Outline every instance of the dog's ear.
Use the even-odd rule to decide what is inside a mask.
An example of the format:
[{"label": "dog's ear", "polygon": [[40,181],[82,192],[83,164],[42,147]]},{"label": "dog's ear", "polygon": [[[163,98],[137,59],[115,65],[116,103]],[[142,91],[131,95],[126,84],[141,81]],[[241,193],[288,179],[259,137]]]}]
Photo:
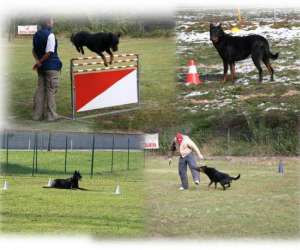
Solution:
[{"label": "dog's ear", "polygon": [[210,23],[210,28],[211,30],[214,26],[214,24],[212,23]]},{"label": "dog's ear", "polygon": [[121,33],[119,32],[118,31],[115,35],[119,38],[121,37]]},{"label": "dog's ear", "polygon": [[221,21],[218,25],[219,28],[222,28],[222,24]]}]

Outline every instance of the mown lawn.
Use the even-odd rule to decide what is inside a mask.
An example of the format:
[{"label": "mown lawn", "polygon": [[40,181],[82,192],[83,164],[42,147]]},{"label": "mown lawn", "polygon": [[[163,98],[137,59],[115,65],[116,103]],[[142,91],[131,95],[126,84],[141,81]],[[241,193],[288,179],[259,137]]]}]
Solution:
[{"label": "mown lawn", "polygon": [[[60,128],[60,130],[87,131],[119,129],[126,130],[142,130],[155,126],[160,127],[169,125],[170,120],[175,120],[174,116],[175,108],[172,104],[175,97],[174,72],[175,58],[175,42],[173,38],[151,38],[139,39],[123,38],[121,40],[118,53],[136,53],[140,55],[140,110],[118,115],[91,119],[86,122],[76,122],[68,120],[63,120],[55,123],[39,122],[31,121],[32,99],[36,86],[36,72],[32,71],[33,58],[31,53],[32,47],[32,43],[31,39],[17,39],[8,44],[8,61],[7,65],[8,73],[8,80],[7,81],[9,120],[17,128],[55,129]],[[76,50],[67,37],[58,37],[59,45],[59,54],[64,66],[61,73],[60,84],[57,96],[57,109],[60,114],[66,116],[71,116],[70,89],[70,79],[69,70],[70,59],[79,56]],[[95,54],[85,49],[87,57]],[[166,114],[164,117],[160,114]]]},{"label": "mown lawn", "polygon": [[285,173],[283,176],[277,172],[279,158],[231,158],[215,160],[207,160],[206,164],[234,176],[240,173],[242,177],[237,181],[233,181],[231,189],[223,191],[220,186],[215,190],[213,186],[207,187],[209,180],[205,175],[201,173],[201,181],[199,189],[191,182],[191,176],[189,172],[190,189],[186,191],[178,191],[180,181],[178,175],[177,161],[173,161],[173,167],[168,167],[167,160],[161,157],[156,157],[148,161],[145,174],[146,186],[147,219],[146,224],[147,235],[158,237],[176,237],[194,239],[205,239],[218,238],[222,239],[235,238],[262,238],[281,239],[300,238],[300,222],[299,217],[300,213],[299,168],[299,158],[284,158]]},{"label": "mown lawn", "polygon": [[[7,167],[2,153],[2,159],[0,183],[2,189],[4,181],[8,181],[9,189],[5,191],[1,190],[1,233],[40,234],[61,234],[65,235],[84,234],[94,235],[98,237],[124,237],[128,238],[135,237],[142,237],[144,233],[144,223],[145,215],[144,198],[143,165],[142,157],[137,154],[132,153],[131,157],[134,161],[128,171],[124,155],[120,153],[115,155],[115,165],[111,174],[110,154],[96,151],[95,157],[94,176],[90,178],[90,152],[72,152],[66,174],[64,174],[64,152],[39,152],[38,165],[38,172],[31,176],[32,152],[10,152],[8,165]],[[49,178],[67,178],[76,169],[81,171],[83,177],[79,185],[89,191],[48,189],[42,188],[47,185]],[[121,190],[121,195],[114,195],[116,187],[119,183]]]}]

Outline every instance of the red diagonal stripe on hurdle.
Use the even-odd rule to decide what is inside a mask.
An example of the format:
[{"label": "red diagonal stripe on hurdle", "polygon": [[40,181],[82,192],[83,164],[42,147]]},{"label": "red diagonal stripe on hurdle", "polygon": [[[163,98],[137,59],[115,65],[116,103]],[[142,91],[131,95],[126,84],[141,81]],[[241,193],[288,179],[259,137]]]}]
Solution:
[{"label": "red diagonal stripe on hurdle", "polygon": [[76,110],[77,111],[89,102],[99,95],[104,92],[117,82],[135,69],[133,68],[129,68],[121,70],[113,71],[109,71],[97,72],[81,74],[75,74],[74,77],[75,86]]}]

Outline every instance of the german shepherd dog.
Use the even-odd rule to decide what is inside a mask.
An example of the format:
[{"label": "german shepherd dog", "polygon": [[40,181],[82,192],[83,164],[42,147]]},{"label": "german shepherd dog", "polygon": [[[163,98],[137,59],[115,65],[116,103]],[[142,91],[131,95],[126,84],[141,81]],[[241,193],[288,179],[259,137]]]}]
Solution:
[{"label": "german shepherd dog", "polygon": [[50,186],[44,186],[44,188],[51,188],[68,189],[77,189],[86,190],[82,188],[79,188],[79,179],[80,181],[82,177],[79,171],[75,171],[73,174],[73,176],[67,179],[57,179],[53,180]]},{"label": "german shepherd dog", "polygon": [[227,78],[228,64],[230,67],[232,83],[236,77],[235,72],[235,62],[245,59],[251,55],[251,57],[259,73],[259,82],[262,82],[262,75],[261,60],[265,64],[271,76],[270,80],[273,81],[274,80],[273,76],[274,72],[269,59],[276,60],[278,57],[279,53],[273,54],[271,53],[268,42],[264,37],[255,34],[241,37],[242,36],[232,36],[224,32],[221,26],[221,24],[217,25],[210,24],[210,39],[217,50],[219,54],[223,61],[224,73],[222,83],[226,81]]},{"label": "german shepherd dog", "polygon": [[93,34],[85,31],[81,31],[75,34],[72,34],[70,39],[73,44],[76,48],[79,53],[84,54],[83,46],[85,46],[93,52],[97,53],[103,60],[105,66],[107,67],[108,65],[107,61],[103,53],[104,52],[108,53],[110,56],[110,62],[108,63],[112,64],[113,60],[113,52],[118,51],[119,37],[120,39],[121,34],[119,33],[115,34],[111,33],[105,33],[101,32],[97,33],[93,33]]},{"label": "german shepherd dog", "polygon": [[218,181],[222,186],[224,191],[225,189],[226,191],[226,184],[228,188],[229,186],[230,188],[230,182],[231,184],[232,180],[237,180],[240,178],[240,174],[236,177],[232,177],[225,173],[223,173],[219,171],[214,168],[211,168],[206,166],[203,166],[199,167],[199,172],[202,172],[206,174],[210,180],[208,187],[210,187],[212,183],[214,183],[216,189]]}]

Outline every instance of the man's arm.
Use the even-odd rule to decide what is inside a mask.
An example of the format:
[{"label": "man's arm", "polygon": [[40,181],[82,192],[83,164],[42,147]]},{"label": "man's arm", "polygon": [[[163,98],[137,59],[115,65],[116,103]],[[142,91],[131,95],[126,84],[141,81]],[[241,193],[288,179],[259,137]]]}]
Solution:
[{"label": "man's arm", "polygon": [[47,54],[46,52],[40,60],[36,57],[35,53],[34,52],[34,56],[36,60],[36,62],[33,66],[33,70],[35,70],[40,67],[43,63],[45,61],[50,57],[51,52],[47,52]]},{"label": "man's arm", "polygon": [[32,52],[34,57],[36,61],[36,62],[33,66],[33,70],[35,70],[40,67],[43,63],[44,62],[50,57],[51,53],[54,53],[55,49],[56,42],[55,41],[55,37],[53,33],[48,36],[48,38],[47,43],[45,51],[45,53],[41,59],[38,59],[36,53],[34,52],[34,48]]},{"label": "man's arm", "polygon": [[200,160],[203,160],[204,158],[196,144],[190,139],[188,143],[188,146],[196,153]]},{"label": "man's arm", "polygon": [[173,139],[171,143],[170,148],[168,154],[169,166],[170,166],[172,162],[172,158],[174,154],[174,153],[176,150],[176,142],[175,140],[177,139]]}]

